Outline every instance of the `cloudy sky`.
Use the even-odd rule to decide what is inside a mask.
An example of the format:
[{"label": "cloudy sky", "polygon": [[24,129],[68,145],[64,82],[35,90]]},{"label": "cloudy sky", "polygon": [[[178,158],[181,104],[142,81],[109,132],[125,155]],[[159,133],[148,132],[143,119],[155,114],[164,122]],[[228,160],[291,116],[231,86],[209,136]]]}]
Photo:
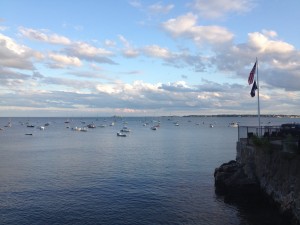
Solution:
[{"label": "cloudy sky", "polygon": [[299,0],[192,0],[188,1],[178,0],[159,1],[121,0],[106,1],[88,0],[65,1],[57,0],[45,1],[25,0],[1,0],[0,5],[0,116],[110,116],[114,115],[127,116],[147,116],[205,114],[255,114],[257,110],[257,98],[250,96],[251,85],[248,85],[248,77],[257,56],[260,93],[261,114],[300,114],[300,27]]}]

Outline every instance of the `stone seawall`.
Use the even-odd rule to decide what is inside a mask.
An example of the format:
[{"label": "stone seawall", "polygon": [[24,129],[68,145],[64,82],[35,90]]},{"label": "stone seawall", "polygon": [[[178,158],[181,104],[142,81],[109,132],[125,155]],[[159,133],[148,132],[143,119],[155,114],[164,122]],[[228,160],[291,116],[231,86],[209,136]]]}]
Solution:
[{"label": "stone seawall", "polygon": [[216,168],[214,173],[215,181],[216,193],[223,195],[225,201],[239,200],[245,201],[250,203],[259,204],[266,201],[271,203],[270,207],[275,205],[282,215],[290,221],[286,224],[300,225],[300,156],[299,152],[291,152],[283,151],[283,147],[279,145],[257,146],[244,142],[237,142],[237,150],[236,159],[222,165],[218,168]]},{"label": "stone seawall", "polygon": [[300,224],[300,154],[298,153],[285,152],[276,146],[260,147],[252,145],[248,145],[242,142],[237,142],[237,153],[236,162],[242,166],[244,172],[249,179],[256,180],[263,192],[273,200],[278,207],[281,213],[291,218],[294,224]]}]

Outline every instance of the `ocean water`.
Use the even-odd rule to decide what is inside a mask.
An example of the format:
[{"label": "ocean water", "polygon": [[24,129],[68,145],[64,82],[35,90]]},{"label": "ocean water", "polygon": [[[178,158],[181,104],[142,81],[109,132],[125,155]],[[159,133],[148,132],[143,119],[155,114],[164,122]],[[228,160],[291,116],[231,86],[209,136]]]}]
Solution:
[{"label": "ocean water", "polygon": [[[214,169],[223,163],[235,159],[238,128],[227,127],[230,122],[239,121],[241,125],[252,125],[258,123],[256,118],[214,117],[176,117],[144,118],[0,118],[0,127],[5,129],[0,131],[0,224],[10,225],[37,224],[144,224],[204,224],[208,225],[229,224],[235,225],[284,224],[281,218],[272,210],[264,206],[250,207],[224,203],[222,197],[216,195],[214,189]],[[265,124],[275,125],[287,122],[299,122],[299,120],[284,118],[262,118]],[[97,127],[84,132],[71,130],[75,127],[82,127],[93,122]],[[119,137],[115,134],[125,125],[131,130],[127,137]],[[160,127],[154,131],[149,128],[153,125],[157,125],[159,120]],[[36,128],[47,123],[51,124],[42,130]],[[12,127],[4,127],[10,120]],[[31,129],[26,125],[35,125]],[[176,121],[180,126],[174,126]],[[114,121],[114,126],[109,125]],[[213,128],[208,127],[213,124]]]}]

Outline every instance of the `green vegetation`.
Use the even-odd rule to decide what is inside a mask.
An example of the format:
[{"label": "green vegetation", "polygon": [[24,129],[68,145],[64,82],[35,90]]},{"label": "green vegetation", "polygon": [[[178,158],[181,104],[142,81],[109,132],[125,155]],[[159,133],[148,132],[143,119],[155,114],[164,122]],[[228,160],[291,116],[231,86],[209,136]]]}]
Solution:
[{"label": "green vegetation", "polygon": [[253,144],[257,147],[258,147],[263,150],[267,152],[268,153],[272,153],[273,149],[272,150],[272,146],[268,138],[266,137],[259,137],[255,135],[251,138]]},{"label": "green vegetation", "polygon": [[264,137],[259,137],[255,135],[253,135],[252,140],[254,145],[260,147],[266,146],[270,145],[270,140],[269,142],[268,138]]}]

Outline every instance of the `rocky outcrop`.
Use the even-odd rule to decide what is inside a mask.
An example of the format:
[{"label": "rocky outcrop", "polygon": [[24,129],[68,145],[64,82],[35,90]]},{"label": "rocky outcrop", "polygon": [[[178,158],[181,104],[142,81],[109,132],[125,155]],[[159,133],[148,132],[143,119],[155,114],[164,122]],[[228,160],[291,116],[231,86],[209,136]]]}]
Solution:
[{"label": "rocky outcrop", "polygon": [[281,214],[290,220],[292,224],[299,225],[300,223],[300,155],[296,153],[285,152],[279,149],[273,148],[264,148],[237,142],[237,156],[236,161],[232,161],[225,163],[214,171],[216,193],[223,195],[225,201],[235,200],[254,201],[263,199],[276,206]]},{"label": "rocky outcrop", "polygon": [[247,176],[244,171],[244,166],[236,161],[232,160],[232,161],[223,164],[218,168],[216,168],[214,173],[216,193],[224,196],[224,201],[245,201],[249,202],[261,201],[262,197],[262,192],[260,188],[259,183],[254,179]]}]

